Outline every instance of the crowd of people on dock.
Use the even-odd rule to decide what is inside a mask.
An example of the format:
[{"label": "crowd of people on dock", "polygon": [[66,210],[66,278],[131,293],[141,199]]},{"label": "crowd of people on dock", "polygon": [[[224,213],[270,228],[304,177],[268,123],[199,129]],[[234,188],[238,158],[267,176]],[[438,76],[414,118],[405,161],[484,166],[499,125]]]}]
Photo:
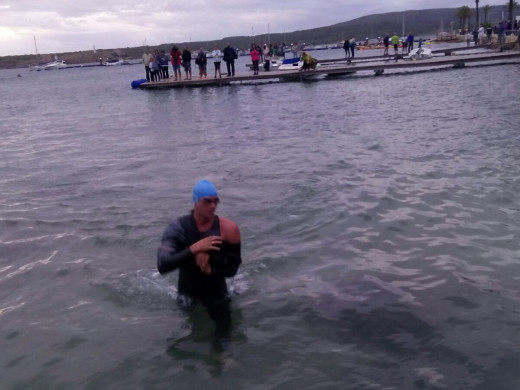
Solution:
[{"label": "crowd of people on dock", "polygon": [[468,29],[459,31],[460,35],[465,35],[467,47],[470,47],[472,41],[475,46],[496,43],[502,45],[506,42],[506,37],[518,34],[519,25],[517,19],[513,23],[506,21],[502,21],[495,25],[494,26],[481,24],[479,28],[472,29],[472,31]]},{"label": "crowd of people on dock", "polygon": [[[148,82],[155,82],[169,79],[169,62],[171,62],[173,71],[173,81],[188,80],[192,80],[192,76],[191,61],[193,56],[199,72],[199,79],[207,79],[208,56],[212,59],[214,70],[214,78],[221,78],[222,74],[221,65],[222,61],[226,63],[227,77],[235,76],[235,62],[238,58],[238,51],[229,44],[221,51],[216,44],[212,52],[207,52],[201,47],[194,56],[185,46],[182,52],[177,46],[173,46],[168,57],[164,50],[156,50],[152,53],[150,50],[146,50],[142,57]],[[264,70],[269,71],[271,58],[284,57],[288,47],[284,44],[264,44],[262,48],[259,44],[253,43],[250,48],[249,54],[253,62],[254,74],[258,74],[259,68],[259,64],[263,63]],[[295,58],[299,56],[300,52],[300,46],[295,44],[289,49]],[[185,76],[183,80],[181,73],[182,68],[184,70]]]},{"label": "crowd of people on dock", "polygon": [[357,44],[354,38],[349,39],[345,39],[344,42],[343,48],[344,48],[346,55],[347,58],[354,58],[355,56],[355,49]]},{"label": "crowd of people on dock", "polygon": [[[199,79],[207,79],[208,58],[212,58],[214,74],[214,78],[222,78],[221,61],[226,63],[227,77],[235,76],[235,62],[238,58],[238,51],[229,44],[221,51],[216,44],[212,52],[208,52],[201,48],[194,54],[186,47],[181,51],[177,46],[173,46],[168,56],[164,50],[155,50],[152,54],[151,50],[146,50],[142,57],[145,69],[147,82],[154,82],[170,79],[169,70],[169,62],[171,62],[173,73],[172,77],[174,81],[192,80],[191,60],[194,59],[199,72]],[[262,45],[254,43],[250,47],[249,52],[252,62],[253,75],[258,75],[262,63],[264,71],[270,71],[271,59],[285,58],[286,53],[291,53],[294,58],[299,58],[302,63],[300,70],[316,69],[317,60],[313,58],[304,50],[304,46],[299,44],[291,44],[289,48],[285,43],[275,44],[266,43]],[[482,24],[478,29],[470,30],[460,30],[459,34],[463,36],[468,46],[472,43],[476,46],[486,44],[498,43],[502,45],[511,40],[510,34],[520,43],[519,24],[516,19],[514,23],[502,21],[493,27]],[[378,37],[377,45],[384,48],[384,55],[390,55],[389,50],[392,45],[396,59],[401,46],[403,54],[410,54],[414,48],[416,42],[421,49],[422,39],[416,41],[414,35],[410,32],[407,36],[399,37],[395,32],[391,37],[388,33],[383,37]],[[356,50],[362,48],[353,38],[343,40],[343,48],[348,62],[355,58]],[[366,37],[365,46],[369,46],[369,39]],[[185,76],[183,80],[180,70],[184,70]],[[247,54],[243,51],[239,52],[243,55]],[[359,44],[363,45],[363,40]]]}]

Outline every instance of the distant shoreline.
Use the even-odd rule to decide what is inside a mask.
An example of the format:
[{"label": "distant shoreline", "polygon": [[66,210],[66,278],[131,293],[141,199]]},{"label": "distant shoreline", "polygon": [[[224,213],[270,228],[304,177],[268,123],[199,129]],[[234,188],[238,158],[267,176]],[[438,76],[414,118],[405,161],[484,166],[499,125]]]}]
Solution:
[{"label": "distant shoreline", "polygon": [[[141,58],[145,48],[163,50],[169,53],[173,45],[180,47],[186,47],[191,51],[201,48],[209,49],[217,46],[223,48],[229,43],[235,48],[246,49],[253,43],[284,43],[289,46],[293,43],[311,45],[315,46],[319,45],[339,43],[346,39],[354,38],[358,41],[382,37],[396,33],[400,36],[412,32],[417,39],[436,36],[440,31],[444,31],[443,26],[451,25],[452,33],[456,33],[459,29],[457,13],[457,8],[440,8],[436,9],[414,10],[369,15],[333,25],[317,28],[290,32],[263,34],[252,36],[239,36],[195,42],[180,42],[114,49],[101,49],[59,53],[0,56],[0,69],[20,69],[36,65],[40,62],[51,62],[55,56],[71,65],[85,64],[98,62],[101,57],[104,61],[108,58],[123,58],[134,62]],[[489,24],[495,25],[503,18],[502,14],[507,11],[507,6],[491,6],[486,17]],[[473,16],[467,24],[470,29],[475,29],[477,22]]]}]

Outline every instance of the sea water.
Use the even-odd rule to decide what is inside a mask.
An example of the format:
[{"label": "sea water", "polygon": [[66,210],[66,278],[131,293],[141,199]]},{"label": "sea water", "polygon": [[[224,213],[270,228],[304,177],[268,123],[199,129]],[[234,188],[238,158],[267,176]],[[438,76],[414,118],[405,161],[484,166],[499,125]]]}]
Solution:
[{"label": "sea water", "polygon": [[[0,388],[5,389],[433,389],[514,389],[520,387],[520,258],[520,143],[518,99],[520,68],[519,64],[491,67],[474,67],[379,76],[364,75],[313,82],[277,83],[157,91],[131,90],[130,81],[144,77],[142,65],[30,72],[26,69],[0,71],[2,97],[0,105]],[[177,273],[161,277],[155,268],[156,249],[167,222],[191,210],[191,188],[201,178],[213,180],[221,194],[218,213],[236,221],[241,230],[243,263],[237,276],[228,281],[233,297],[233,329],[229,339],[215,339],[213,324],[203,309],[187,315],[174,304]],[[239,60],[236,72],[246,72],[247,57]]]}]

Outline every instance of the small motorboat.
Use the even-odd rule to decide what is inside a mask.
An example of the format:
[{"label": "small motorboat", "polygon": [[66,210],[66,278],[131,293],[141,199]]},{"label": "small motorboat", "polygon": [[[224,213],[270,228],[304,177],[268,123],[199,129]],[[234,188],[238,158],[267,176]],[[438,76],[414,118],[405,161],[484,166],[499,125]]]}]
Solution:
[{"label": "small motorboat", "polygon": [[430,49],[421,47],[416,49],[411,50],[407,57],[407,59],[415,60],[419,60],[432,58],[432,52]]},{"label": "small motorboat", "polygon": [[130,64],[129,61],[125,60],[120,58],[121,59],[110,59],[102,63],[104,67],[105,66],[113,66],[128,65]]},{"label": "small motorboat", "polygon": [[33,71],[51,70],[54,69],[62,69],[67,68],[67,65],[64,60],[60,60],[56,58],[54,61],[47,63],[35,66],[30,67],[30,70]]},{"label": "small motorboat", "polygon": [[44,70],[58,69],[62,69],[67,68],[67,65],[64,60],[60,60],[56,59],[56,60],[45,65],[44,66]]},{"label": "small motorboat", "polygon": [[278,70],[285,70],[283,71],[290,70],[296,70],[300,69],[303,65],[303,61],[301,61],[299,57],[295,57],[297,58],[293,58],[285,59],[283,62],[278,68]]},{"label": "small motorboat", "polygon": [[[290,71],[301,70],[303,67],[304,63],[299,56],[296,58],[292,58],[284,60],[282,65],[279,66],[278,70],[286,71]],[[312,60],[316,60],[315,67],[312,69],[314,70],[317,68],[321,68],[322,64],[321,64],[315,59]]]}]

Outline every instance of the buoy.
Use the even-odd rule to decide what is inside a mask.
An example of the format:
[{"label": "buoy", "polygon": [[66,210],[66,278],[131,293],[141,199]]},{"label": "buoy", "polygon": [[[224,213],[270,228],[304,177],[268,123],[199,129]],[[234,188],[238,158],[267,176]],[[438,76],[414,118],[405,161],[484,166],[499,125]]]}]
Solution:
[{"label": "buoy", "polygon": [[140,80],[136,80],[132,81],[131,86],[134,89],[139,88],[140,85],[147,82],[147,79],[138,79]]}]

